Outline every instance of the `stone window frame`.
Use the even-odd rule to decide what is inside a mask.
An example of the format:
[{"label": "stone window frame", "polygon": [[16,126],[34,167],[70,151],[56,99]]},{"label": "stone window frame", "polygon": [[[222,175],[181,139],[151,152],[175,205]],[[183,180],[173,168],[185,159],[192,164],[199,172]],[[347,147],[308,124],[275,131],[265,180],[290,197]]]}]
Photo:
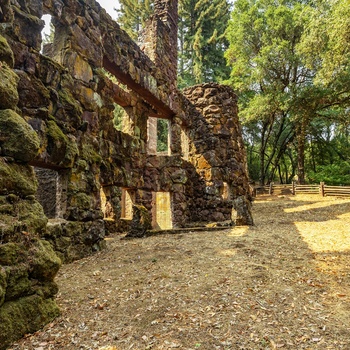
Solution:
[{"label": "stone window frame", "polygon": [[[147,119],[147,154],[151,155],[166,156],[171,156],[171,120],[167,118],[149,116]],[[158,122],[159,120],[163,120],[167,121],[168,126],[167,129],[167,150],[165,151],[159,151],[158,148]]]}]

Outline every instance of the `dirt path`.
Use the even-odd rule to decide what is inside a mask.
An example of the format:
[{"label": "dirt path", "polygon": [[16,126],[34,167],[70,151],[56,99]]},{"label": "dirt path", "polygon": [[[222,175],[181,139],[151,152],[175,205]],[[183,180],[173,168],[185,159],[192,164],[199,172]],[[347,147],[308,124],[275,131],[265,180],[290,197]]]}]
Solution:
[{"label": "dirt path", "polygon": [[62,309],[62,316],[43,330],[15,344],[12,349],[33,349],[37,350],[58,349],[137,349],[209,349],[350,349],[350,199],[325,198],[301,195],[293,198],[264,197],[254,203],[255,226],[250,228],[240,227],[223,231],[160,236],[137,240],[121,240],[117,237],[109,241],[108,249],[94,256],[63,267],[57,279],[60,289],[58,301]]}]

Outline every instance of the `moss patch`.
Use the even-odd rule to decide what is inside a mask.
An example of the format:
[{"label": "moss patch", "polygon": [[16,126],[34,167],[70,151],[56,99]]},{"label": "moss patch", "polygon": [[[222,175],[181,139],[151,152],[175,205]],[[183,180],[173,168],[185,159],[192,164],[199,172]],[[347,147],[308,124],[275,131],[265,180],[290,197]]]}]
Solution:
[{"label": "moss patch", "polygon": [[41,281],[52,281],[56,275],[61,265],[61,261],[55,253],[52,248],[49,242],[42,240],[38,240],[32,246],[28,253],[30,258],[30,269],[31,271],[30,276]]},{"label": "moss patch", "polygon": [[101,164],[102,161],[102,157],[101,156],[91,143],[87,142],[82,144],[81,154],[81,158],[82,158],[88,162],[91,163]]},{"label": "moss patch", "polygon": [[10,242],[5,244],[0,245],[0,265],[6,266],[10,266],[15,265],[26,260],[26,255],[27,254],[23,255],[24,246],[21,244]]},{"label": "moss patch", "polygon": [[14,111],[9,109],[0,110],[0,141],[1,153],[0,155],[12,157],[19,161],[28,162],[34,158],[38,152],[40,145],[40,141],[36,133],[26,121]]},{"label": "moss patch", "polygon": [[3,303],[4,303],[5,299],[6,290],[7,284],[7,275],[4,268],[0,267],[0,308]]},{"label": "moss patch", "polygon": [[18,265],[9,267],[6,268],[7,276],[7,285],[5,297],[5,301],[16,300],[24,296],[34,294],[31,281],[29,279],[28,270],[28,266],[23,263]]},{"label": "moss patch", "polygon": [[[69,117],[69,119],[75,122],[76,126],[81,125],[82,107],[77,101],[69,90],[65,88],[63,88],[58,91],[59,97],[59,101],[64,110],[64,114]],[[60,119],[62,118],[61,116]]]},{"label": "moss patch", "polygon": [[16,163],[8,163],[0,158],[0,194],[5,194],[16,193],[25,196],[32,195],[36,193],[37,187],[37,181],[32,167]]},{"label": "moss patch", "polygon": [[58,316],[60,312],[54,300],[50,299],[44,299],[36,294],[31,296],[25,297],[15,302],[7,302],[0,308],[0,350],[3,350],[14,341],[28,333],[33,333]]},{"label": "moss patch", "polygon": [[0,35],[0,61],[2,61],[8,64],[8,66],[12,68],[14,65],[14,56],[12,51],[7,41],[4,37]]},{"label": "moss patch", "polygon": [[15,108],[19,98],[17,90],[17,84],[19,79],[12,69],[6,64],[0,62],[0,109]]},{"label": "moss patch", "polygon": [[[22,239],[25,234],[21,232],[24,232],[31,235],[42,234],[46,230],[47,218],[44,213],[41,205],[36,200],[25,200],[21,199],[17,202],[12,204],[0,204],[0,239],[4,242],[8,242],[10,241],[15,242],[22,241]],[[0,264],[2,263],[1,250],[4,245],[0,245]]]},{"label": "moss patch", "polygon": [[48,145],[47,149],[51,157],[51,161],[61,166],[68,167],[72,167],[76,156],[78,153],[78,149],[76,143],[73,139],[66,136],[58,126],[53,120],[48,120],[47,125]]},{"label": "moss patch", "polygon": [[39,202],[30,200],[22,200],[17,204],[18,210],[18,221],[22,222],[30,233],[41,233],[45,230],[48,220],[44,213],[43,208]]}]

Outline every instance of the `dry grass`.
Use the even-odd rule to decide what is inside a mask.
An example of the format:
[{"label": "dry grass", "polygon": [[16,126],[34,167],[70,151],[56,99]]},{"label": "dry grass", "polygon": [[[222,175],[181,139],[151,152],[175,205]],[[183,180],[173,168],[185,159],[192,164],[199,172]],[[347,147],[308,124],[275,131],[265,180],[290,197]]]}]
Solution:
[{"label": "dry grass", "polygon": [[209,349],[350,349],[350,311],[349,300],[350,278],[349,263],[350,233],[350,199],[300,195],[295,197],[260,197],[254,204],[255,227],[239,227],[222,231],[160,236],[137,240],[120,240],[118,236],[109,241],[108,249],[94,256],[63,267],[57,279],[60,289],[58,301],[62,309],[62,316],[43,330],[20,341],[12,349],[66,349],[123,349]]}]

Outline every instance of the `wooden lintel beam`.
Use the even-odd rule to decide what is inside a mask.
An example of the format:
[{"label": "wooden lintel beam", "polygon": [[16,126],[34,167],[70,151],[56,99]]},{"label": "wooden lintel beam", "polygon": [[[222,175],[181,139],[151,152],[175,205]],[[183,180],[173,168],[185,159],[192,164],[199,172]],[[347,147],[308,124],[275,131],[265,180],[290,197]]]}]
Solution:
[{"label": "wooden lintel beam", "polygon": [[112,74],[120,81],[127,86],[136,93],[149,104],[157,111],[156,116],[169,119],[174,116],[175,113],[163,102],[155,96],[147,89],[136,82],[134,80],[130,75],[126,73],[118,66],[112,62],[106,57],[104,57],[103,62],[104,68]]}]

